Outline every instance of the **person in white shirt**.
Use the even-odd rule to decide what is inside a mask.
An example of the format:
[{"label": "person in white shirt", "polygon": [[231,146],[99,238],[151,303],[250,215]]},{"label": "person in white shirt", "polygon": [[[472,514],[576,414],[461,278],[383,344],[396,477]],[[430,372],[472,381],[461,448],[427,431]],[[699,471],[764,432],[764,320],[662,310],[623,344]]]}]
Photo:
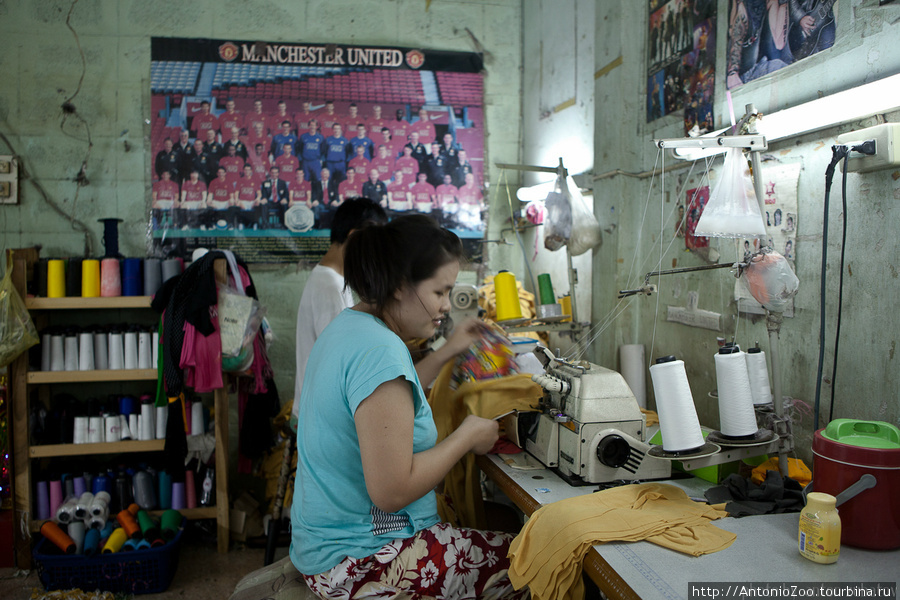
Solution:
[{"label": "person in white shirt", "polygon": [[343,202],[335,212],[330,232],[330,247],[322,259],[312,270],[303,289],[298,309],[296,331],[296,369],[291,421],[291,427],[296,431],[296,423],[299,412],[299,401],[307,362],[314,342],[325,328],[344,308],[351,307],[354,303],[351,293],[344,285],[343,268],[344,245],[351,232],[371,224],[383,224],[387,222],[386,212],[379,204],[366,198],[350,198]]}]

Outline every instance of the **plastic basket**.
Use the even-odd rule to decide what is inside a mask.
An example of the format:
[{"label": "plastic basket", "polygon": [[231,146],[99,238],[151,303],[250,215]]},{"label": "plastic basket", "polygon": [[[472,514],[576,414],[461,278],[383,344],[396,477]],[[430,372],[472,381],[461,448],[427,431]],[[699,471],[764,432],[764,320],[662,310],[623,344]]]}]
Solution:
[{"label": "plastic basket", "polygon": [[137,594],[158,593],[163,592],[169,587],[176,571],[181,538],[183,531],[183,525],[172,540],[157,548],[103,554],[99,553],[92,556],[74,555],[65,555],[53,544],[42,537],[32,552],[36,564],[40,580],[46,591],[79,588],[86,591],[96,590]]}]

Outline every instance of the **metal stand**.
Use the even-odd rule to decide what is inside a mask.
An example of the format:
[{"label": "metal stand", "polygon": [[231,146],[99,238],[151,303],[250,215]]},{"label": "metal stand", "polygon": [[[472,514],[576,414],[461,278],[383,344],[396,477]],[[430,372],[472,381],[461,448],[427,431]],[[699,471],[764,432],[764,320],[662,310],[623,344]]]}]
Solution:
[{"label": "metal stand", "polygon": [[[785,417],[781,385],[781,375],[778,340],[783,314],[767,311],[766,324],[769,338],[773,385],[773,406],[775,414],[775,433],[779,436],[776,440],[765,445],[749,448],[730,448],[725,452],[691,463],[685,462],[685,467],[691,469],[726,462],[740,458],[745,458],[771,452],[777,452],[779,460],[779,470],[783,477],[788,475],[788,453],[793,450],[793,439]],[[752,103],[745,106],[745,113],[734,129],[739,135],[724,135],[709,137],[668,139],[653,140],[656,146],[663,149],[688,148],[702,149],[715,148],[741,148],[749,151],[752,169],[752,181],[761,212],[765,210],[759,153],[768,148],[765,136],[759,135],[755,126],[759,115]],[[630,295],[637,293],[647,293],[647,280],[644,287],[638,290],[624,290],[619,294]],[[698,268],[687,268],[683,270],[699,270],[703,268],[720,268],[731,265],[721,264]],[[647,279],[654,274],[659,275],[681,271],[672,270],[667,272],[663,271],[648,274]]]}]

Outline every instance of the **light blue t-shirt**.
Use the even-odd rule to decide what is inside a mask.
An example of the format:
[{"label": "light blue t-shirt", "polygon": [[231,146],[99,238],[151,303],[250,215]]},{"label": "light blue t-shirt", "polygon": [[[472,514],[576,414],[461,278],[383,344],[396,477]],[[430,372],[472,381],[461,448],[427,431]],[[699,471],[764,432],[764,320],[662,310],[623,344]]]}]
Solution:
[{"label": "light blue t-shirt", "polygon": [[412,390],[415,413],[413,452],[420,452],[435,446],[438,432],[406,345],[382,321],[371,315],[346,308],[328,325],[314,344],[307,366],[301,399],[297,436],[298,461],[291,515],[292,524],[291,561],[302,574],[313,575],[329,570],[347,557],[362,558],[369,556],[394,539],[408,537],[439,522],[435,496],[432,491],[396,513],[386,513],[375,507],[367,493],[354,417],[355,410],[380,384],[402,377],[409,381]]}]

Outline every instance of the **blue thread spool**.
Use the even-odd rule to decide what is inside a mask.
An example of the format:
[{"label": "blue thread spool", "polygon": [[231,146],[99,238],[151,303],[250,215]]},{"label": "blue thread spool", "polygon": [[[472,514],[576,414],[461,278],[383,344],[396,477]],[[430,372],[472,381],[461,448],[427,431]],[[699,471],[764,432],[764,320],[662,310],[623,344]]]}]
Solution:
[{"label": "blue thread spool", "polygon": [[138,296],[143,295],[143,279],[141,270],[142,264],[142,259],[138,258],[126,258],[123,262],[122,287],[122,296]]}]

